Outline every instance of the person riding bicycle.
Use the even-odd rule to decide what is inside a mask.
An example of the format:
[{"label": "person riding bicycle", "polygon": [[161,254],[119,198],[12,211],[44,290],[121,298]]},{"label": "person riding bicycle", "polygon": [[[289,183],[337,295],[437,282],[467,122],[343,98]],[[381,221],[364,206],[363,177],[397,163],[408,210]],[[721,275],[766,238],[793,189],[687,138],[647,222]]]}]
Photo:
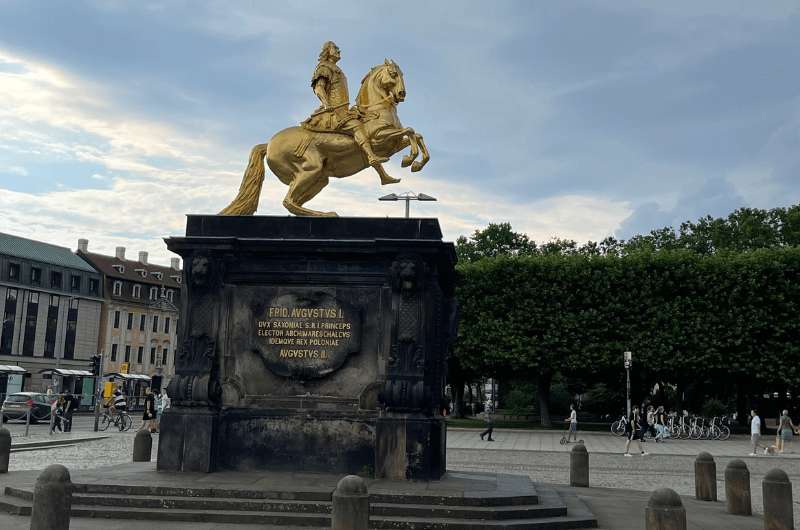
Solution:
[{"label": "person riding bicycle", "polygon": [[109,409],[110,414],[113,416],[120,412],[126,411],[127,405],[125,397],[119,389],[116,389],[113,394],[105,404]]}]

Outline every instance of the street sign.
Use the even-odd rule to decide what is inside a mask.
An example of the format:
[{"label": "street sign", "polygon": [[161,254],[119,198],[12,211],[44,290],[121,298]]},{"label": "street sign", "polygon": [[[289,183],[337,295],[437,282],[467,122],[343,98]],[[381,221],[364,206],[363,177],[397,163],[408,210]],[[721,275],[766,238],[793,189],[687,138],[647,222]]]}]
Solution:
[{"label": "street sign", "polygon": [[120,368],[119,372],[123,374],[128,374],[129,370],[129,363],[125,362],[124,362],[120,364]]}]

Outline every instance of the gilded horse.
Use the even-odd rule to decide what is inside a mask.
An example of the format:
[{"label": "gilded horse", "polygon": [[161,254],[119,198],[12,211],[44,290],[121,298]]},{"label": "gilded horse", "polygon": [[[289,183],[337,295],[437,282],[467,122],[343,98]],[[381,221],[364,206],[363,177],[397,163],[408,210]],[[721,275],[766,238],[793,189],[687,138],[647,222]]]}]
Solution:
[{"label": "gilded horse", "polygon": [[[220,214],[225,215],[253,215],[257,208],[265,173],[264,160],[280,181],[290,187],[282,204],[291,213],[301,216],[337,216],[336,212],[322,212],[302,207],[327,185],[330,177],[339,178],[351,176],[368,167],[367,161],[351,135],[343,132],[318,131],[296,126],[282,130],[273,136],[268,143],[258,144],[251,150],[250,159],[237,196]],[[414,172],[421,170],[429,160],[429,153],[422,137],[411,128],[403,127],[396,112],[397,105],[405,99],[406,93],[402,72],[395,62],[387,60],[382,64],[373,67],[362,80],[355,107],[363,119],[375,153],[379,156],[389,157],[410,145],[410,153],[402,158],[401,167],[409,167]],[[388,175],[379,163],[374,166],[383,184],[392,184],[400,181]]]}]

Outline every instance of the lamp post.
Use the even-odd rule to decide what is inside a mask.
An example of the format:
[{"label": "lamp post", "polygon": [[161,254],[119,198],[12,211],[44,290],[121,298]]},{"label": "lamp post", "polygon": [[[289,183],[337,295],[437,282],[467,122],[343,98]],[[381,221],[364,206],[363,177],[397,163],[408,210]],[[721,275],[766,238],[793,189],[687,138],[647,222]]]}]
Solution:
[{"label": "lamp post", "polygon": [[630,417],[631,411],[631,390],[630,369],[632,365],[632,351],[626,351],[623,353],[624,365],[626,372],[626,389],[627,411],[627,417]]},{"label": "lamp post", "polygon": [[430,196],[423,193],[414,193],[409,191],[398,195],[398,194],[393,193],[383,196],[378,199],[380,201],[405,201],[405,218],[410,218],[410,201],[414,200],[421,201],[438,201],[435,197]]}]

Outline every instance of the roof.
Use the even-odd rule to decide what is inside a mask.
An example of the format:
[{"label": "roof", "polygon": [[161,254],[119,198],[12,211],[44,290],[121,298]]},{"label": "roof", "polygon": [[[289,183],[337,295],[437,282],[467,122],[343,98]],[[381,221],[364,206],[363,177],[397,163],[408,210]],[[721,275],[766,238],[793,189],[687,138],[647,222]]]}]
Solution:
[{"label": "roof", "polygon": [[54,369],[43,369],[38,372],[41,374],[51,374],[66,376],[93,376],[93,374],[86,370],[70,369],[66,369],[56,368]]},{"label": "roof", "polygon": [[[80,256],[93,265],[105,275],[114,278],[124,279],[130,281],[145,284],[162,286],[162,285],[178,289],[182,286],[172,276],[182,276],[182,271],[166,266],[157,265],[149,263],[144,263],[137,261],[117,258],[112,256],[88,252],[78,251],[78,256]],[[152,274],[154,272],[161,272],[163,280],[158,280]],[[120,273],[113,265],[122,265],[124,268],[124,272]],[[147,271],[147,276],[143,277],[139,272],[135,272],[138,269]]]},{"label": "roof", "polygon": [[12,365],[0,365],[0,373],[27,373],[27,370],[20,366]]},{"label": "roof", "polygon": [[97,272],[92,266],[75,254],[68,248],[16,236],[0,232],[0,253],[18,258],[31,260],[89,272]]},{"label": "roof", "polygon": [[103,377],[108,377],[112,378],[117,377],[124,379],[143,380],[150,381],[151,377],[144,374],[130,374],[115,372],[110,372],[103,375]]}]

